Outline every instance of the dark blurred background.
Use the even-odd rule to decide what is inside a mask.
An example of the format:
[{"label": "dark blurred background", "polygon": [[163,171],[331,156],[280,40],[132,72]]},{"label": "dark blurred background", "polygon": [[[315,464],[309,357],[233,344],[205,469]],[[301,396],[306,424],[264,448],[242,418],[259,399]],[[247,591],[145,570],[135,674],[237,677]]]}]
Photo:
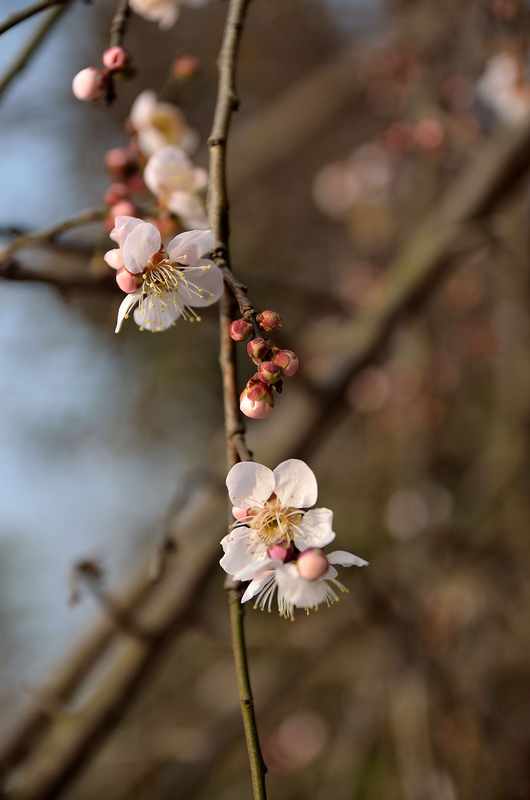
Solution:
[{"label": "dark blurred background", "polygon": [[[509,138],[530,112],[527,54],[530,11],[520,0],[388,0],[252,0],[243,38],[238,78],[241,107],[234,121],[229,157],[233,269],[249,287],[256,308],[278,310],[285,324],[278,342],[300,354],[303,370],[286,388],[269,420],[248,424],[255,459],[274,468],[303,434],[320,487],[319,504],[335,510],[336,545],[370,560],[369,568],[340,575],[350,592],[335,606],[290,623],[248,608],[247,633],[255,698],[272,799],[279,800],[508,800],[530,798],[530,613],[528,605],[530,362],[527,177],[522,167],[489,212],[467,226],[433,291],[426,287],[411,314],[401,314],[384,349],[346,387],[347,412],[312,430],[313,386],[324,384],[339,352],[357,345],[348,334],[352,320],[359,332],[385,304],[386,276],[430,209],[446,196],[474,161],[493,137]],[[42,693],[94,625],[101,624],[133,573],[142,575],[168,532],[178,544],[166,581],[184,581],[192,568],[194,535],[210,544],[222,536],[220,525],[193,521],[205,497],[215,519],[222,519],[224,458],[216,308],[204,314],[202,324],[178,326],[159,336],[143,335],[132,322],[113,334],[120,292],[71,290],[2,279],[0,329],[1,386],[0,733],[9,738],[25,708],[41,704],[52,721],[65,716],[70,726],[43,744],[33,740],[7,782],[6,797],[41,797],[21,789],[35,757],[50,766],[60,737],[71,736],[94,692],[111,691],[112,651],[99,661],[84,689],[69,691],[68,706],[48,708]],[[206,145],[216,96],[216,63],[227,4],[185,9],[170,32],[133,15],[125,43],[139,72],[132,82],[120,84],[115,105],[79,103],[70,90],[76,71],[100,60],[116,3],[96,0],[70,8],[27,69],[2,97],[0,228],[30,231],[104,202],[106,151],[128,142],[123,123],[142,89],[164,90],[202,136],[195,162],[207,167]],[[55,795],[75,800],[247,799],[251,792],[231,655],[223,574],[216,568],[200,586],[188,623],[169,636],[161,656],[145,665],[144,678]],[[101,223],[75,230],[55,244],[19,252],[24,267],[56,274],[106,276],[102,255],[111,245]],[[84,559],[95,559],[105,572],[95,587],[82,579],[78,603],[68,605],[72,567]],[[166,84],[171,63],[182,52],[197,55],[201,69],[184,84]],[[1,66],[11,60],[35,23],[33,19],[2,36]],[[15,0],[2,0],[2,17],[23,6]],[[241,386],[251,373],[241,353]]]}]

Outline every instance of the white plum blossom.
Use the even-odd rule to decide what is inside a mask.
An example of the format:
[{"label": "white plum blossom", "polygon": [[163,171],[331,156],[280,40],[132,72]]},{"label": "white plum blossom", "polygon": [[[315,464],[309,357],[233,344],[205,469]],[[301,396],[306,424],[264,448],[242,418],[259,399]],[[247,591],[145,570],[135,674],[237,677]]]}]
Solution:
[{"label": "white plum blossom", "polygon": [[[369,562],[345,551],[335,551],[327,555],[320,551],[304,551],[295,560],[284,562],[278,559],[269,559],[252,565],[234,576],[238,580],[251,580],[240,602],[246,602],[257,595],[254,607],[270,611],[276,590],[279,613],[284,618],[294,620],[294,608],[304,608],[308,614],[310,610],[317,610],[320,604],[326,603],[328,607],[339,600],[333,584],[342,592],[348,591],[337,579],[338,573],[333,565],[337,564],[345,567],[356,566],[366,566]],[[306,560],[313,563],[304,564]]]},{"label": "white plum blossom", "polygon": [[117,216],[111,238],[119,244],[119,249],[109,251],[105,256],[106,262],[117,271],[117,283],[128,293],[119,308],[116,332],[120,330],[122,323],[134,305],[139,304],[134,313],[134,320],[142,330],[161,331],[167,329],[181,316],[192,321],[200,319],[192,309],[210,305],[218,300],[223,290],[223,277],[219,268],[210,260],[201,257],[214,246],[214,237],[211,231],[197,230],[188,231],[174,237],[163,251],[160,232],[154,225],[132,217]]},{"label": "white plum blossom", "polygon": [[179,15],[181,5],[186,5],[194,7],[198,7],[206,4],[210,0],[130,0],[130,6],[133,11],[138,14],[149,20],[158,22],[160,28],[165,29],[170,28],[176,21]]},{"label": "white plum blossom", "polygon": [[169,145],[177,145],[188,153],[194,152],[198,146],[199,140],[198,132],[189,127],[182,112],[173,104],[158,101],[156,93],[150,90],[145,90],[139,94],[132,106],[130,114],[131,123],[137,133],[139,148],[146,157],[150,157],[155,152]]},{"label": "white plum blossom", "polygon": [[481,100],[493,110],[500,120],[508,124],[519,124],[530,112],[530,87],[525,79],[523,62],[513,54],[508,52],[500,52],[490,58],[486,64],[484,72],[477,83],[477,92]]},{"label": "white plum blossom", "polygon": [[279,552],[283,560],[295,550],[303,551],[309,548],[320,548],[330,543],[335,537],[332,527],[333,512],[325,508],[307,509],[316,503],[318,494],[317,480],[311,469],[301,460],[291,459],[283,462],[273,471],[263,465],[252,462],[238,463],[229,471],[226,482],[236,521],[231,531],[221,542],[225,554],[219,563],[228,574],[235,575],[252,565],[265,560]]},{"label": "white plum blossom", "polygon": [[167,146],[155,152],[149,159],[144,171],[144,180],[149,189],[158,199],[161,204],[173,213],[178,215],[186,227],[199,229],[209,227],[204,206],[202,195],[208,183],[208,172],[201,167],[194,167],[182,148],[175,146]]}]

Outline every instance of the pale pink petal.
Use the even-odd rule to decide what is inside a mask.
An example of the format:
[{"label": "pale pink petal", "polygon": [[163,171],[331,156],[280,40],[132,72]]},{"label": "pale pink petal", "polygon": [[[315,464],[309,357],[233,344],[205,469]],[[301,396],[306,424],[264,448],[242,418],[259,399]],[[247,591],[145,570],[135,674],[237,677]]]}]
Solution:
[{"label": "pale pink petal", "polygon": [[309,548],[322,548],[335,539],[335,534],[332,529],[333,513],[331,510],[324,508],[318,508],[307,511],[304,515],[303,519],[293,529],[294,543],[299,550],[303,551]]},{"label": "pale pink petal", "polygon": [[120,269],[124,266],[122,254],[120,248],[110,250],[105,253],[104,258],[105,262],[112,268],[116,270]]},{"label": "pale pink petal", "polygon": [[128,271],[134,274],[142,273],[154,254],[158,252],[161,246],[161,238],[160,231],[153,225],[147,222],[143,222],[129,232],[124,243],[121,246],[124,264]]},{"label": "pale pink petal", "polygon": [[329,564],[338,564],[345,567],[355,566],[362,567],[369,565],[367,561],[357,556],[346,551],[340,551],[335,551],[326,556]]},{"label": "pale pink petal", "polygon": [[134,217],[119,215],[114,218],[114,227],[109,236],[112,240],[118,243],[118,245],[122,246],[129,233],[138,225],[142,223],[142,220]]},{"label": "pale pink petal", "polygon": [[313,581],[306,581],[299,574],[296,566],[293,562],[277,567],[275,571],[275,577],[278,587],[278,592],[279,602],[282,598],[288,603],[301,608],[316,607],[325,600],[329,590],[324,580],[320,579]]},{"label": "pale pink petal", "polygon": [[263,573],[263,572],[272,570],[284,563],[281,560],[269,558],[268,559],[265,554],[261,559],[257,559],[254,563],[247,564],[243,569],[233,574],[236,580],[245,581],[252,579],[259,578]]},{"label": "pale pink petal", "polygon": [[191,230],[180,234],[173,238],[169,243],[167,248],[168,256],[171,261],[178,261],[180,265],[192,266],[212,249],[215,243],[215,238],[213,234],[210,230]]},{"label": "pale pink petal", "polygon": [[274,471],[276,485],[275,492],[284,507],[305,508],[315,504],[318,496],[318,487],[315,475],[305,462],[297,459],[290,459],[281,463]]},{"label": "pale pink petal", "polygon": [[327,572],[322,576],[322,580],[333,580],[338,576],[338,572],[337,571],[333,566],[329,566]]},{"label": "pale pink petal", "polygon": [[166,204],[169,210],[179,216],[184,225],[193,228],[207,229],[209,225],[204,205],[201,199],[184,191],[178,190],[170,192],[166,200]]},{"label": "pale pink petal", "polygon": [[139,291],[132,294],[128,294],[123,300],[119,308],[118,312],[117,323],[115,331],[117,334],[120,330],[123,322],[132,306],[140,300],[143,292]]},{"label": "pale pink petal", "polygon": [[171,292],[160,295],[150,295],[144,296],[134,314],[134,319],[137,325],[148,330],[158,332],[168,329],[179,316],[181,314],[182,306],[179,299],[176,294]]},{"label": "pale pink petal", "polygon": [[208,184],[209,176],[208,171],[201,167],[195,167],[192,171],[195,185],[195,189],[199,191],[206,188]]},{"label": "pale pink petal", "polygon": [[251,582],[246,589],[241,599],[241,603],[244,603],[251,599],[263,589],[274,577],[274,569],[263,573],[260,577],[253,580]]},{"label": "pale pink petal", "polygon": [[213,262],[206,260],[199,260],[196,266],[203,269],[192,268],[183,270],[184,279],[188,282],[187,286],[181,284],[179,291],[187,305],[193,307],[206,307],[218,301],[222,294],[224,289],[224,281],[222,272]]},{"label": "pale pink petal", "polygon": [[226,482],[230,499],[233,505],[242,508],[253,508],[262,506],[269,498],[274,490],[275,483],[272,471],[263,465],[253,462],[243,462],[235,465],[228,474]]},{"label": "pale pink petal", "polygon": [[156,105],[157,101],[156,93],[151,90],[145,90],[140,93],[132,105],[130,113],[130,119],[132,124],[137,132],[142,128],[150,125],[151,116]]},{"label": "pale pink petal", "polygon": [[250,568],[250,574],[248,579],[253,576],[253,572],[260,562],[263,562],[267,555],[267,547],[252,530],[246,527],[234,529],[228,536],[224,538],[222,544],[225,554],[220,562],[221,567],[229,574],[234,576],[244,570]]}]

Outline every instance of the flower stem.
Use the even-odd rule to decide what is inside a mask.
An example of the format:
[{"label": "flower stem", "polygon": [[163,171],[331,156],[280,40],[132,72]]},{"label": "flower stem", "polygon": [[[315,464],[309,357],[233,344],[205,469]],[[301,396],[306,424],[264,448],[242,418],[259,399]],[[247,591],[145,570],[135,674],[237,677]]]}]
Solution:
[{"label": "flower stem", "polygon": [[261,753],[253,706],[253,700],[250,682],[244,632],[244,608],[240,600],[240,591],[236,589],[229,589],[229,598],[232,644],[242,716],[252,777],[253,792],[255,800],[266,800],[266,793],[264,777],[266,769]]}]

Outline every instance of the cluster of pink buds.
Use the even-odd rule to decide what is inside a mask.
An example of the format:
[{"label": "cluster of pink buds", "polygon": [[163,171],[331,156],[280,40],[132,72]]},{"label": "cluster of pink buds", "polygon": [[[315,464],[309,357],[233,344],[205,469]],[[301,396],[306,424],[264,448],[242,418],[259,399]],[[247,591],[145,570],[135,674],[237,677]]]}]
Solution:
[{"label": "cluster of pink buds", "polygon": [[[276,347],[272,340],[261,337],[257,337],[250,340],[247,345],[247,354],[258,368],[256,373],[250,378],[240,397],[240,409],[246,416],[256,419],[263,419],[269,416],[274,406],[274,393],[281,393],[283,385],[282,378],[294,375],[298,369],[299,361],[295,353],[290,350],[283,350]],[[264,311],[255,318],[260,330],[266,333],[272,333],[281,330],[282,326],[281,318],[275,311]],[[230,337],[236,341],[245,341],[249,339],[255,329],[250,319],[243,318],[234,321],[230,327]]]},{"label": "cluster of pink buds", "polygon": [[114,97],[112,81],[114,76],[119,75],[124,78],[131,77],[132,72],[130,67],[128,53],[122,46],[113,46],[104,51],[102,58],[103,69],[98,69],[94,67],[89,67],[82,70],[74,77],[72,87],[75,97],[83,101],[95,101],[105,94],[109,103]]},{"label": "cluster of pink buds", "polygon": [[105,222],[107,230],[110,232],[114,226],[114,219],[118,216],[136,216],[137,209],[134,200],[134,195],[146,192],[146,187],[142,175],[143,160],[138,148],[135,138],[131,138],[127,146],[122,148],[114,148],[108,151],[105,156],[105,168],[113,183],[109,186],[104,195],[104,204],[110,208]]}]

